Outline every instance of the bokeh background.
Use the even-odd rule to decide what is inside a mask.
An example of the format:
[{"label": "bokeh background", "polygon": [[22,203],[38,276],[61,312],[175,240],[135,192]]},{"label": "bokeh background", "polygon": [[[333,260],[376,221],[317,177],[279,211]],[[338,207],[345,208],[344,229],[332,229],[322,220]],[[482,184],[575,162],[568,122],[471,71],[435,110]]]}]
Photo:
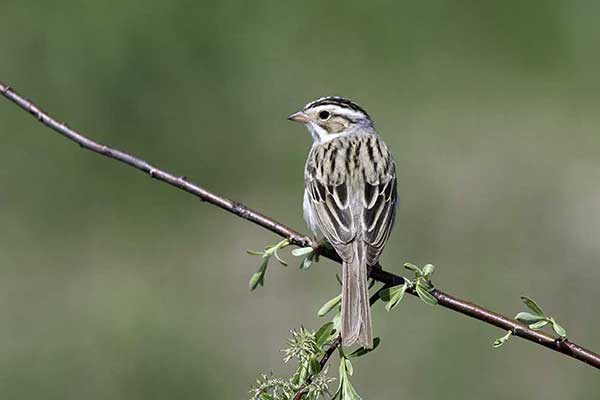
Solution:
[{"label": "bokeh background", "polygon": [[[564,325],[573,340],[598,351],[600,347],[598,300],[600,277],[600,62],[598,22],[600,3],[580,1],[277,2],[265,1],[2,1],[0,17],[0,79],[39,103],[42,108],[100,141],[130,152],[306,232],[301,214],[303,164],[311,141],[307,131],[284,118],[315,97],[336,93],[356,100],[374,115],[378,129],[396,155],[402,201],[398,222],[381,262],[400,274],[402,262],[437,265],[435,283],[445,290],[510,316],[523,308],[518,295],[529,294]],[[338,291],[334,264],[324,261],[306,273],[299,271],[288,251],[289,269],[271,265],[265,287],[249,294],[247,284],[259,261],[244,252],[280,240],[268,232],[110,160],[85,151],[43,127],[7,101],[0,100],[0,392],[3,399],[242,399],[260,372],[288,373],[280,351],[291,328],[320,326],[315,310]],[[599,372],[581,363],[515,338],[498,351],[490,343],[504,332],[444,309],[430,307],[410,296],[392,313],[375,306],[374,327],[383,344],[376,352],[355,362],[354,385],[365,399],[510,398],[549,399],[588,399],[600,396]]]}]

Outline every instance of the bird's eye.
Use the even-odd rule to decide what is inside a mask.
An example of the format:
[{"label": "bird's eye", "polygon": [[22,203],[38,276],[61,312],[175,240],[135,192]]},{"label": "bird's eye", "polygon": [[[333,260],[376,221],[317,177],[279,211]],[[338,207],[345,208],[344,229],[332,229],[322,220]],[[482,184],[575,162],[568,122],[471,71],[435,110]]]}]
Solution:
[{"label": "bird's eye", "polygon": [[326,120],[331,116],[330,112],[326,111],[320,111],[318,115],[321,120]]}]

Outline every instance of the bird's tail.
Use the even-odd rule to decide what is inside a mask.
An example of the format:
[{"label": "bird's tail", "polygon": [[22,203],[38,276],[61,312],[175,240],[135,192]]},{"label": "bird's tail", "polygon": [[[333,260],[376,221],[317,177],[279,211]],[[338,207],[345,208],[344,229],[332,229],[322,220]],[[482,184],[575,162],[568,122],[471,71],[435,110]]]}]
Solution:
[{"label": "bird's tail", "polygon": [[368,288],[366,257],[366,250],[364,245],[361,240],[356,240],[352,245],[354,248],[352,261],[348,263],[343,262],[341,328],[342,344],[345,346],[350,346],[357,343],[367,348],[373,348],[373,342],[371,316]]}]

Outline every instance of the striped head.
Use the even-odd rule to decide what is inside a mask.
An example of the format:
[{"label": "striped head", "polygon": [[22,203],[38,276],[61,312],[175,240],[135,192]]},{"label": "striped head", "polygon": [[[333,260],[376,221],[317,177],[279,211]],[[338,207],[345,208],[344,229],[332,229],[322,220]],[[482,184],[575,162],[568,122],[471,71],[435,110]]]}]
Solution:
[{"label": "striped head", "polygon": [[312,135],[315,142],[322,143],[333,139],[342,135],[355,132],[358,130],[368,133],[374,133],[373,123],[367,112],[357,104],[348,99],[335,96],[329,96],[320,98],[307,104],[302,110],[288,116],[288,120],[304,123]]}]

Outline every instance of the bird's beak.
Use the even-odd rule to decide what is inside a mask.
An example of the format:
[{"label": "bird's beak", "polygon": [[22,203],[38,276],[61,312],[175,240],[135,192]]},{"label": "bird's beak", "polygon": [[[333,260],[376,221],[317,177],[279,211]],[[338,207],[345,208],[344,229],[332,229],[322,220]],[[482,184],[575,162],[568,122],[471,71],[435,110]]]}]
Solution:
[{"label": "bird's beak", "polygon": [[304,123],[307,123],[309,120],[308,116],[302,111],[298,111],[298,112],[292,114],[287,117],[288,120]]}]

